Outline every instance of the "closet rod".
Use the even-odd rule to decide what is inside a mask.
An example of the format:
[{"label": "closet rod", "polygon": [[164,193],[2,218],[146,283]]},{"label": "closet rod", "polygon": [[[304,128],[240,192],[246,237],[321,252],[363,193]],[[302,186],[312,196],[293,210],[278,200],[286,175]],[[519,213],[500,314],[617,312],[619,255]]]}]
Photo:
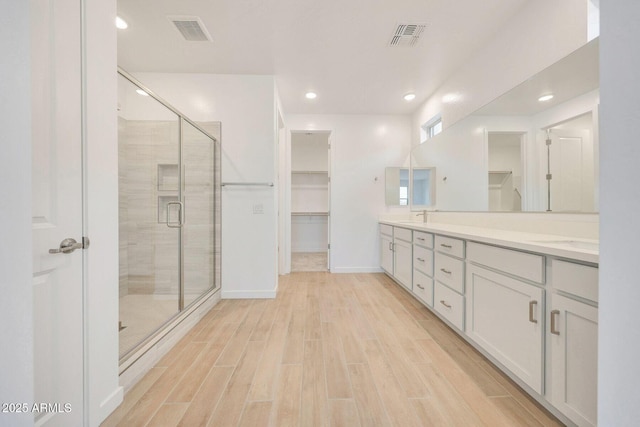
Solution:
[{"label": "closet rod", "polygon": [[222,182],[221,185],[222,187],[227,186],[265,186],[272,187],[275,185],[271,182],[272,183],[266,182],[262,183],[250,182]]}]

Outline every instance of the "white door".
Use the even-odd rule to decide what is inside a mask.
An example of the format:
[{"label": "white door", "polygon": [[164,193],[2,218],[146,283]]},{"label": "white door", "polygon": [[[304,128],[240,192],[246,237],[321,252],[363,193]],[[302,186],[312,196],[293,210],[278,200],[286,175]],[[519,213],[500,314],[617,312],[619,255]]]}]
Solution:
[{"label": "white door", "polygon": [[332,139],[330,134],[328,140],[327,165],[327,174],[328,178],[327,189],[327,215],[327,240],[328,244],[327,249],[327,270],[331,272],[331,183],[331,153]]},{"label": "white door", "polygon": [[380,262],[381,266],[385,271],[391,275],[394,273],[393,268],[393,247],[392,249],[393,242],[392,237],[381,233],[380,238]]},{"label": "white door", "polygon": [[592,212],[594,208],[594,155],[593,144],[590,132],[586,130],[560,129],[552,129],[550,135],[552,142],[550,149],[550,168],[552,176],[551,185],[551,210],[557,212]]},{"label": "white door", "polygon": [[50,253],[50,249],[59,250],[62,241],[70,237],[82,243],[83,220],[82,210],[81,87],[80,2],[76,0],[59,0],[54,2],[32,2],[32,148],[33,152],[32,179],[33,209],[32,213],[33,235],[34,353],[35,402],[30,407],[36,425],[58,426],[78,426],[83,424],[83,250]]}]

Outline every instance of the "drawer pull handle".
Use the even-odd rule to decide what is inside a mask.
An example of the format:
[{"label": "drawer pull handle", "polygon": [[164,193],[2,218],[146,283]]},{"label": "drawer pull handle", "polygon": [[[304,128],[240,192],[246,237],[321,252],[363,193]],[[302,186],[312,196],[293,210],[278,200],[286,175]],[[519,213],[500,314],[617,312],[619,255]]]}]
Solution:
[{"label": "drawer pull handle", "polygon": [[416,239],[418,240],[425,241],[425,238],[417,237]]},{"label": "drawer pull handle", "polygon": [[447,244],[441,243],[440,246],[445,248],[450,249],[452,248],[452,246]]},{"label": "drawer pull handle", "polygon": [[419,289],[424,290],[425,288],[419,284],[416,284],[416,285]]},{"label": "drawer pull handle", "polygon": [[560,335],[560,333],[558,329],[557,330],[556,320],[558,316],[559,318],[560,312],[559,310],[552,310],[550,314],[551,325],[550,326],[550,331],[551,333],[556,335]]},{"label": "drawer pull handle", "polygon": [[421,262],[425,262],[425,259],[421,258],[417,258],[417,260]]},{"label": "drawer pull handle", "polygon": [[439,270],[443,272],[443,273],[451,275],[452,273],[452,272],[443,268],[442,268]]},{"label": "drawer pull handle", "polygon": [[446,308],[450,309],[453,307],[444,300],[441,300],[440,303],[446,307]]},{"label": "drawer pull handle", "polygon": [[532,324],[533,323],[537,324],[538,322],[534,317],[534,308],[537,304],[537,300],[533,300],[529,302],[529,320]]}]

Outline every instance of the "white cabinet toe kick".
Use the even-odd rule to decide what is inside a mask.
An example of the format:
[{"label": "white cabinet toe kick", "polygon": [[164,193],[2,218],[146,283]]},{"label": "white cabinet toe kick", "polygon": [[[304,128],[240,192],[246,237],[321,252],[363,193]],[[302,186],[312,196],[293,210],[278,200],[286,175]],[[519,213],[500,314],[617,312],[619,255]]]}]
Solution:
[{"label": "white cabinet toe kick", "polygon": [[514,380],[528,393],[568,425],[595,426],[597,421],[597,384],[598,268],[597,264],[501,246],[450,236],[440,232],[431,233],[405,226],[380,224],[381,264],[385,272]]}]

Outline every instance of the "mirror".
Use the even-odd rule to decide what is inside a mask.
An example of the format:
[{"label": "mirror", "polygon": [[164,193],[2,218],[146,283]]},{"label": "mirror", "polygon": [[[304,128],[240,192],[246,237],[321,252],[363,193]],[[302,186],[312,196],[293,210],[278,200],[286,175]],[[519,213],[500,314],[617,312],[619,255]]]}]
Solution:
[{"label": "mirror", "polygon": [[406,206],[409,204],[409,168],[391,167],[387,167],[385,171],[385,201],[386,205],[391,206],[397,205]]},{"label": "mirror", "polygon": [[[438,168],[438,178],[433,181],[439,199],[431,206],[439,210],[458,211],[503,211],[596,212],[598,208],[598,157],[599,51],[597,38],[574,52],[412,150],[411,165],[413,171],[428,168]],[[554,94],[552,99],[541,101],[540,96]]]},{"label": "mirror", "polygon": [[435,203],[435,187],[436,175],[435,168],[412,168],[412,199],[411,201],[412,209],[420,209],[420,210],[432,207]]}]

